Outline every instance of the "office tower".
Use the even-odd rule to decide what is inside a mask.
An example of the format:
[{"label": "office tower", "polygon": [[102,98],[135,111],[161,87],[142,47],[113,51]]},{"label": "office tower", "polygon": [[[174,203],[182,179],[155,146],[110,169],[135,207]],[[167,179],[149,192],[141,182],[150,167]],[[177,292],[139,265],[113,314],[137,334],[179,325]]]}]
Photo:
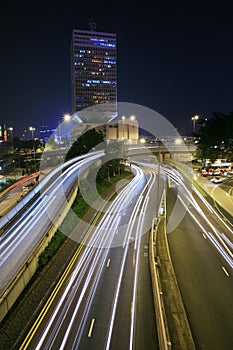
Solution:
[{"label": "office tower", "polygon": [[96,106],[96,111],[101,112],[110,112],[116,116],[117,100],[117,70],[116,47],[116,34],[111,33],[99,32],[95,31],[95,24],[91,21],[89,31],[84,30],[74,29],[72,34],[71,53],[72,94],[72,112],[74,113],[91,106]]}]

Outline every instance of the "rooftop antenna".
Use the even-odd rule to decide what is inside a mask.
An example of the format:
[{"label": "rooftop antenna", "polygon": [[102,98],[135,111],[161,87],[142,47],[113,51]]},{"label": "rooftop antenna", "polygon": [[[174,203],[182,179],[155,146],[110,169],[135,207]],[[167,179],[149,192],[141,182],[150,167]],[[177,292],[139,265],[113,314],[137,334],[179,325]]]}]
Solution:
[{"label": "rooftop antenna", "polygon": [[92,17],[89,21],[89,27],[91,31],[96,31],[96,24],[93,20],[93,19]]}]

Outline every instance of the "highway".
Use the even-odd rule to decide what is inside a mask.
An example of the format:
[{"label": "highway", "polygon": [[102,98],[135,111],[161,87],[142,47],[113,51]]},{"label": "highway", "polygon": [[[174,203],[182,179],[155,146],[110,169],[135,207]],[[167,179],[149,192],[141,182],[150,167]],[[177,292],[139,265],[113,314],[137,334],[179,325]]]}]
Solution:
[{"label": "highway", "polygon": [[[233,344],[232,321],[233,297],[232,268],[218,250],[212,241],[213,228],[204,227],[205,232],[209,232],[209,236],[205,234],[199,223],[192,219],[188,210],[185,216],[177,228],[172,232],[168,234],[168,239],[171,256],[177,279],[185,306],[196,347],[198,349],[208,350],[231,349]],[[170,214],[176,195],[170,190],[168,193],[168,215]],[[226,230],[222,224],[221,226],[222,230]],[[209,218],[213,215],[207,214]]]},{"label": "highway", "polygon": [[[148,261],[148,233],[152,220],[156,215],[167,177],[174,188],[167,188],[167,217],[168,241],[178,282],[197,349],[209,350],[230,349],[233,343],[232,328],[232,277],[233,259],[232,230],[195,189],[180,173],[171,168],[147,163],[138,162],[139,166],[132,166],[135,176],[118,194],[86,232],[74,232],[74,239],[82,237],[82,243],[64,275],[52,293],[49,300],[26,337],[20,349],[149,349],[158,349],[158,344]],[[10,234],[12,241],[8,240],[1,260],[6,263],[8,252],[17,256],[14,245],[14,237]],[[77,176],[77,169],[74,165],[74,172],[70,169],[62,178]],[[50,188],[47,197],[54,199],[54,189]],[[60,207],[60,202],[51,213],[52,217]],[[160,176],[159,184],[157,174],[159,170]],[[21,227],[26,228],[25,222]]]},{"label": "highway", "polygon": [[[172,168],[167,166],[165,167],[161,166],[160,171],[168,176],[173,187],[167,189],[167,233],[169,247],[174,268],[195,343],[197,349],[210,350],[231,349],[233,344],[232,321],[233,299],[233,285],[232,281],[233,273],[233,231],[231,226],[221,217],[217,211],[212,208],[202,195],[183,175]],[[158,166],[150,166],[157,169]]]},{"label": "highway", "polygon": [[[46,182],[44,186],[42,184],[38,185],[40,196],[18,217],[16,221],[12,221],[7,229],[3,233],[0,238],[0,273],[1,277],[0,282],[0,293],[1,295],[15,276],[16,276],[22,265],[26,263],[28,259],[47,231],[52,223],[56,222],[57,214],[61,212],[66,202],[66,196],[76,183],[77,185],[79,171],[82,167],[84,170],[87,165],[100,157],[104,154],[102,153],[92,155],[88,155],[88,157],[83,159],[79,157],[77,162],[71,162],[69,167],[62,172],[60,170],[56,179],[51,184]],[[5,222],[5,216],[1,219]]]},{"label": "highway", "polygon": [[155,212],[156,206],[153,196],[156,191],[156,175],[154,171],[144,172],[138,168],[133,166],[135,177],[118,195],[115,200],[110,203],[107,211],[101,216],[93,229],[84,239],[85,243],[79,250],[68,275],[57,288],[57,292],[52,296],[48,306],[38,318],[21,347],[21,349],[109,349],[158,349],[158,343],[156,329],[148,254],[148,232],[152,218]]},{"label": "highway", "polygon": [[180,204],[187,209],[180,223],[167,235],[172,260],[181,293],[195,343],[197,349],[209,349],[213,350],[226,349],[231,349],[233,342],[232,324],[233,294],[232,272],[233,266],[233,233],[232,229],[208,203],[202,195],[192,186],[187,189],[184,184],[186,181],[182,180],[182,185],[185,191],[177,190],[181,185],[181,181],[176,179],[177,186],[167,190],[167,216],[169,220],[178,197],[180,200]]}]

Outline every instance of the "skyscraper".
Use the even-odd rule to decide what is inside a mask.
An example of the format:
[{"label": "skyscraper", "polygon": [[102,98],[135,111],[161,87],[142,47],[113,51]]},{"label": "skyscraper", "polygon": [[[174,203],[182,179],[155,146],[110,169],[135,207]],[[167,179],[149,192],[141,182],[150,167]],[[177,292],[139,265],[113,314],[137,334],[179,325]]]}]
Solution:
[{"label": "skyscraper", "polygon": [[116,46],[116,34],[111,33],[99,32],[95,31],[95,25],[92,21],[90,24],[90,31],[74,29],[72,34],[71,53],[72,94],[72,112],[75,113],[88,107],[98,105],[98,111],[109,112],[116,113],[117,103],[117,69]]}]

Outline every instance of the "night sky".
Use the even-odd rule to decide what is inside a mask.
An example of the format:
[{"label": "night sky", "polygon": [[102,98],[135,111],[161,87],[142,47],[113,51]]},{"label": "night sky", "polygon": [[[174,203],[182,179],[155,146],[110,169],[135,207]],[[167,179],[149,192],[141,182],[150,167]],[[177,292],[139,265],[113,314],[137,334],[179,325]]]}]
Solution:
[{"label": "night sky", "polygon": [[140,6],[133,1],[129,10],[119,2],[87,1],[85,6],[78,1],[67,1],[57,2],[40,2],[16,1],[6,2],[0,13],[0,40],[1,44],[0,67],[0,121],[14,127],[14,136],[21,136],[23,129],[33,125],[38,131],[43,124],[52,128],[57,126],[58,118],[67,112],[71,112],[70,44],[73,28],[89,30],[88,22],[91,17],[95,20],[97,31],[117,33],[118,85],[118,101],[134,103],[148,107],[162,114],[184,135],[192,132],[191,116],[197,114],[204,118],[212,117],[212,112],[230,113],[233,109],[233,0],[209,1],[164,1],[154,2],[155,8],[151,8],[151,3],[139,2]]}]

